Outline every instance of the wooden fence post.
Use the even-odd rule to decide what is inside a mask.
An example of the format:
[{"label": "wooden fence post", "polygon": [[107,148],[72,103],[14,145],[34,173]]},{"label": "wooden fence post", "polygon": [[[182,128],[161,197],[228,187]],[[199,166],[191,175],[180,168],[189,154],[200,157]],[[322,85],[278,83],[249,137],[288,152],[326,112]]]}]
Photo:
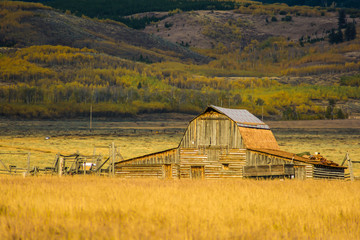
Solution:
[{"label": "wooden fence post", "polygon": [[64,161],[63,157],[59,157],[58,170],[59,177],[63,176],[62,175],[63,161]]},{"label": "wooden fence post", "polygon": [[112,167],[112,175],[114,178],[115,174],[115,145],[113,141],[112,144],[112,165],[111,163]]},{"label": "wooden fence post", "polygon": [[29,151],[27,158],[27,174],[30,174],[30,153]]},{"label": "wooden fence post", "polygon": [[353,181],[355,180],[353,169],[353,164],[349,156],[348,151],[346,154],[346,158],[348,163],[348,167],[350,172],[350,180]]},{"label": "wooden fence post", "polygon": [[108,167],[109,171],[109,173],[108,174],[110,178],[111,175],[111,157],[112,159],[111,154],[111,145],[109,145],[109,169]]}]

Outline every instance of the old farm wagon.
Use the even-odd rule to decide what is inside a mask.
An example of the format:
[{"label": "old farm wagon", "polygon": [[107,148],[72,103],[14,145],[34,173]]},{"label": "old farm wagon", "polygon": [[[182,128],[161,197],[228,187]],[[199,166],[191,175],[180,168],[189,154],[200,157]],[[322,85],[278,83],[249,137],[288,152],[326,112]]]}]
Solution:
[{"label": "old farm wagon", "polygon": [[246,110],[224,108],[211,105],[205,111],[190,122],[178,147],[118,162],[115,167],[117,175],[123,177],[132,177],[177,178],[228,178],[259,177],[263,178],[284,177],[301,179],[316,178],[335,178],[340,179],[344,178],[344,168],[330,161],[323,161],[301,157],[289,152],[281,151],[277,142],[268,125]]}]

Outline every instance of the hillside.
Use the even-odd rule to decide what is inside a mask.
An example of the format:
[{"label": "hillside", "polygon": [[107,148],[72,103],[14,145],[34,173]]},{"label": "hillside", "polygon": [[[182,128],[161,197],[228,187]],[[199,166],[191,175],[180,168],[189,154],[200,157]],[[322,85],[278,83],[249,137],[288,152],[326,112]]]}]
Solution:
[{"label": "hillside", "polygon": [[[279,14],[275,15],[262,15],[246,14],[235,11],[208,11],[181,12],[166,17],[158,22],[149,25],[145,28],[145,32],[159,36],[169,41],[197,48],[209,49],[213,48],[220,42],[229,48],[231,44],[237,44],[242,48],[246,47],[251,41],[256,40],[260,42],[272,37],[283,37],[293,41],[297,41],[302,37],[321,38],[325,38],[330,30],[337,27],[337,13],[329,13],[325,16],[293,16],[291,22],[280,21],[284,16]],[[136,17],[142,17],[146,14],[137,14]],[[157,13],[146,13],[148,17]],[[270,21],[274,17],[278,21]]]},{"label": "hillside", "polygon": [[29,4],[18,4],[15,2],[1,2],[2,8],[0,16],[1,27],[0,30],[0,41],[1,45],[9,47],[23,47],[37,45],[60,45],[81,48],[85,47],[111,55],[134,60],[146,60],[150,62],[154,62],[168,60],[177,61],[188,60],[198,63],[204,63],[208,62],[207,58],[180,46],[169,42],[157,37],[129,28],[125,25],[111,20],[102,20],[92,19],[85,17],[80,18],[70,14],[60,12],[41,5]]},{"label": "hillside", "polygon": [[[102,20],[76,16],[68,12],[63,13],[40,4],[16,2],[1,2],[0,19],[0,103],[0,116],[19,118],[71,118],[88,116],[92,104],[94,117],[122,117],[145,113],[178,112],[196,114],[209,104],[247,109],[259,116],[271,119],[327,119],[355,116],[360,113],[360,73],[360,38],[349,39],[337,44],[329,44],[329,31],[337,26],[338,13],[326,9],[307,7],[291,7],[283,5],[264,5],[252,2],[234,10],[218,10],[151,12],[128,16],[132,19],[150,17],[159,19],[141,31],[132,29],[112,20]],[[360,20],[347,14],[346,18],[348,22]],[[340,31],[345,35],[345,28]]]}]

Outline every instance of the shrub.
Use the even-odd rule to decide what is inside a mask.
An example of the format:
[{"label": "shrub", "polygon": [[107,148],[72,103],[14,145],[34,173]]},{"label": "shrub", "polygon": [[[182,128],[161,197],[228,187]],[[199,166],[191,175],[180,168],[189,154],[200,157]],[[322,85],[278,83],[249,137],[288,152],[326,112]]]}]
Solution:
[{"label": "shrub", "polygon": [[282,21],[287,21],[288,22],[292,21],[292,17],[288,15],[286,16],[283,18],[282,17]]},{"label": "shrub", "polygon": [[164,26],[166,27],[164,28],[169,28],[173,26],[173,23],[165,22]]}]

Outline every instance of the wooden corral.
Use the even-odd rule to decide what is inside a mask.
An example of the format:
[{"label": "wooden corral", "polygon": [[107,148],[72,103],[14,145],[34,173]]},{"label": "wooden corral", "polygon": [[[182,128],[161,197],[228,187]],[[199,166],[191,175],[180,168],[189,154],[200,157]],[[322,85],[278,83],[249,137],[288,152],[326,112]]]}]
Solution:
[{"label": "wooden corral", "polygon": [[281,151],[277,142],[269,126],[246,110],[229,109],[211,105],[205,111],[190,122],[178,147],[160,152],[117,162],[115,168],[116,174],[121,177],[142,177],[165,178],[189,178],[193,179],[202,178],[241,178],[246,177],[265,178],[284,177],[297,179],[320,178],[343,179],[345,168],[329,161],[325,162],[298,156],[292,153]]},{"label": "wooden corral", "polygon": [[[116,159],[123,159],[118,149],[113,142],[110,146],[97,146],[97,148],[109,148],[109,157],[105,158],[101,155],[95,155],[95,146],[93,155],[84,155],[77,153],[70,155],[65,155],[58,153],[56,156],[52,167],[47,168],[54,173],[56,173],[60,176],[64,175],[87,174],[105,175],[114,176],[115,172],[115,167],[114,169]],[[107,168],[104,167],[107,166]]]},{"label": "wooden corral", "polygon": [[[21,174],[24,176],[49,174],[63,176],[61,175],[90,174],[115,176],[115,168],[114,168],[116,160],[124,160],[120,153],[119,149],[113,143],[108,146],[94,146],[94,150],[93,155],[85,155],[78,152],[70,155],[65,155],[60,153],[56,154],[55,158],[52,165],[44,168],[40,168],[36,166],[30,167],[30,153],[8,152],[0,152],[0,156],[7,154],[16,156],[17,155],[27,155],[27,168],[22,168],[12,165],[7,166],[0,158],[0,174],[4,174],[11,175]],[[109,157],[104,157],[100,154],[96,155],[95,152],[96,147],[99,148],[109,148]]]}]

